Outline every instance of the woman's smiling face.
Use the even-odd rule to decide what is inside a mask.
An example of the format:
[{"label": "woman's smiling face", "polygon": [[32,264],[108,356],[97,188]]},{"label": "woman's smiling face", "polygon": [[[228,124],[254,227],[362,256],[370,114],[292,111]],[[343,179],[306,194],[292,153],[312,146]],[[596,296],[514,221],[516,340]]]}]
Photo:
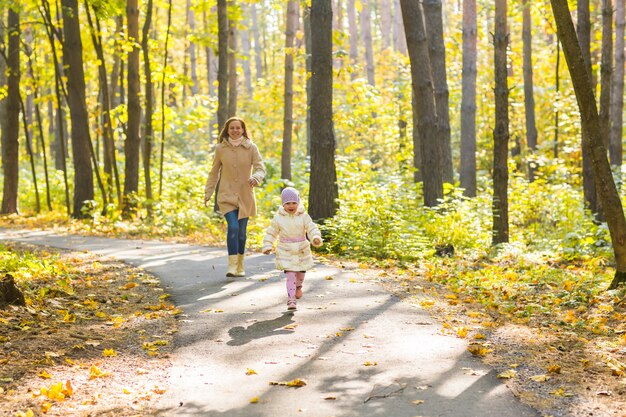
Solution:
[{"label": "woman's smiling face", "polygon": [[232,121],[231,121],[228,127],[228,133],[229,137],[235,140],[240,139],[243,134],[243,128],[242,123],[238,120],[234,120]]}]

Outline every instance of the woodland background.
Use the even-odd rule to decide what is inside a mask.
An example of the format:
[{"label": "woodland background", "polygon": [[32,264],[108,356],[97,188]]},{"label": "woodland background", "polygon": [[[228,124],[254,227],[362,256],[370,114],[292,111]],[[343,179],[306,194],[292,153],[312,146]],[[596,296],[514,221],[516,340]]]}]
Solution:
[{"label": "woodland background", "polygon": [[[256,251],[286,184],[299,188],[313,217],[322,224],[326,243],[320,253],[390,269],[397,290],[409,297],[428,292],[417,278],[435,283],[451,306],[479,304],[488,319],[473,323],[472,353],[482,356],[491,351],[483,335],[508,322],[561,338],[572,376],[593,368],[593,378],[623,393],[625,341],[623,282],[626,278],[626,223],[623,212],[624,0],[583,0],[569,3],[563,0],[423,0],[203,1],[0,0],[0,129],[2,140],[2,225],[148,238],[164,238],[223,245],[224,218],[203,206],[203,189],[220,125],[231,115],[243,116],[267,166],[267,178],[256,191],[259,214],[249,225],[249,248]],[[14,255],[10,247],[0,246],[0,269],[13,274],[31,306],[46,298],[35,282],[48,263]],[[458,337],[471,337],[466,327],[449,324],[445,329]],[[47,285],[65,291],[70,279],[53,280]],[[420,306],[431,309],[433,302],[421,299]],[[509,330],[510,341],[524,332]],[[564,398],[563,389],[549,393]]]}]

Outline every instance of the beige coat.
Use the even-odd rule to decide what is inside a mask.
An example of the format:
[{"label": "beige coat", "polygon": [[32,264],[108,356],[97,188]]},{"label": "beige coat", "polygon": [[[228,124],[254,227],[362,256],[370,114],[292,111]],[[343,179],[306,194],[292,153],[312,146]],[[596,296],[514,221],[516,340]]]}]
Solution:
[{"label": "beige coat", "polygon": [[215,190],[219,179],[219,185],[217,195],[217,202],[220,212],[224,214],[239,209],[238,218],[241,219],[256,215],[256,204],[253,187],[249,186],[248,179],[254,177],[259,185],[264,178],[266,171],[257,147],[251,140],[246,138],[239,146],[234,146],[226,140],[217,145],[213,162],[205,187],[205,201],[209,201]]},{"label": "beige coat", "polygon": [[299,205],[297,210],[294,214],[290,214],[281,206],[268,227],[263,242],[263,252],[271,250],[276,240],[278,240],[276,248],[276,256],[275,261],[277,269],[288,271],[307,271],[313,267],[313,260],[310,247],[310,241],[315,243],[317,242],[316,246],[321,246],[322,242],[321,234],[318,227],[312,220],[302,205]]}]

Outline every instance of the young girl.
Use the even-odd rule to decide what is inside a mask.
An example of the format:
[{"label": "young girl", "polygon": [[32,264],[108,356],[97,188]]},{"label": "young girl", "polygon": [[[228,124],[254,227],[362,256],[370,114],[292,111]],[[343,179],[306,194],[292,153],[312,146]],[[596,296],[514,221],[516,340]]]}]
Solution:
[{"label": "young girl", "polygon": [[313,267],[313,260],[310,248],[310,243],[317,247],[323,245],[321,234],[318,227],[312,220],[301,203],[298,191],[288,186],[281,193],[282,203],[266,231],[263,243],[263,254],[270,254],[274,243],[278,239],[276,250],[276,268],[285,272],[288,298],[287,306],[289,310],[296,310],[296,300],[302,297],[302,286],[305,276],[305,271]]},{"label": "young girl", "polygon": [[256,205],[253,188],[259,185],[265,176],[265,167],[262,161],[257,146],[250,140],[245,122],[240,117],[233,117],[227,120],[219,136],[219,143],[216,148],[215,155],[210,173],[205,186],[205,195],[204,202],[206,207],[217,186],[217,202],[220,212],[224,214],[227,224],[228,270],[226,276],[231,277],[240,277],[245,276],[244,265],[244,259],[247,223],[250,216],[256,215]]}]

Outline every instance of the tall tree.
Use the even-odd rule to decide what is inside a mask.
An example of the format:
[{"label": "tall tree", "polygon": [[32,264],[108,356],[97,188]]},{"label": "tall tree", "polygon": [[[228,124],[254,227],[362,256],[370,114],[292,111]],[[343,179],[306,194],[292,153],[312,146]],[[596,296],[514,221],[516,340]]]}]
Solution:
[{"label": "tall tree", "polygon": [[350,63],[351,79],[353,80],[358,77],[358,73],[355,67],[357,66],[358,62],[358,38],[357,15],[356,11],[355,0],[347,0],[347,6],[346,4],[348,20],[349,40],[349,53]]},{"label": "tall tree", "polygon": [[128,93],[126,138],[124,142],[125,164],[125,176],[123,198],[123,211],[127,217],[137,209],[137,202],[133,195],[139,192],[139,178],[140,126],[141,114],[139,61],[140,63],[139,34],[139,15],[138,0],[127,0],[126,14],[127,18],[127,31],[128,41],[132,45],[127,54],[127,83]]},{"label": "tall tree", "polygon": [[153,0],[148,0],[145,20],[142,30],[142,39],[141,44],[144,64],[145,84],[145,110],[142,147],[145,189],[146,189],[146,198],[148,201],[148,215],[152,216],[152,204],[153,196],[151,170],[154,132],[152,119],[154,110],[154,90],[152,80],[152,75],[149,44],[150,38],[150,29],[152,21],[153,7]]},{"label": "tall tree", "polygon": [[524,90],[525,123],[526,131],[526,141],[530,158],[528,166],[529,181],[534,181],[536,163],[534,160],[534,154],[536,150],[538,134],[536,126],[533,75],[532,52],[531,0],[523,0],[523,8],[522,12],[523,16],[523,30],[522,34],[523,44],[523,68]]},{"label": "tall tree", "polygon": [[361,19],[361,28],[362,38],[364,46],[365,58],[366,72],[369,85],[374,86],[376,85],[375,80],[375,75],[374,56],[372,39],[371,16],[371,10],[369,4],[369,0],[362,0]]},{"label": "tall tree", "polygon": [[430,133],[437,131],[437,116],[433,82],[431,72],[431,65],[428,48],[428,42],[422,4],[417,0],[400,0],[407,44],[411,67],[411,74],[414,99],[413,111],[417,115],[418,124],[413,127],[414,147],[421,146],[422,158],[421,162],[424,194],[424,204],[429,207],[437,206],[443,197],[443,181],[441,165],[441,145],[439,141],[432,137]]},{"label": "tall tree", "polygon": [[167,20],[165,40],[163,62],[163,67],[161,79],[160,93],[161,97],[161,133],[159,169],[159,196],[162,196],[163,184],[163,168],[164,164],[165,142],[165,82],[166,72],[169,56],[169,41],[171,29],[172,5],[172,0],[168,0]]},{"label": "tall tree", "polygon": [[622,139],[623,123],[624,68],[625,62],[624,54],[625,18],[625,4],[624,0],[615,0],[615,56],[614,75],[612,81],[611,103],[610,116],[610,138],[609,151],[611,164],[615,166],[621,166],[623,157]]},{"label": "tall tree", "polygon": [[197,59],[196,44],[193,40],[195,33],[195,13],[191,4],[191,0],[188,0],[188,16],[187,16],[190,34],[192,35],[189,42],[190,70],[191,82],[192,80],[191,90],[192,96],[198,94],[199,90],[199,82],[197,74]]},{"label": "tall tree", "polygon": [[392,4],[393,0],[381,0],[380,7],[380,19],[382,42],[382,46],[383,50],[391,47],[392,35]]},{"label": "tall tree", "polygon": [[442,0],[422,0],[425,16],[426,28],[428,36],[429,50],[431,62],[431,67],[435,96],[437,119],[437,139],[440,143],[441,149],[441,165],[443,181],[447,183],[453,184],[454,180],[449,113],[449,92],[447,80],[445,43],[444,42]]},{"label": "tall tree", "polygon": [[[577,34],[584,59],[587,66],[589,74],[592,74],[590,47],[591,43],[591,38],[589,0],[577,0]],[[583,174],[583,182],[584,202],[587,207],[593,214],[598,213],[598,203],[589,152],[585,145],[587,141],[585,138],[586,132],[584,128],[582,130],[581,142]]]},{"label": "tall tree", "polygon": [[595,183],[599,191],[598,195],[602,202],[602,206],[605,213],[613,247],[615,259],[615,275],[609,289],[617,288],[619,284],[626,283],[626,220],[620,198],[615,185],[607,156],[607,151],[603,142],[595,98],[593,92],[590,72],[583,56],[582,49],[576,34],[567,2],[567,0],[550,0],[563,50],[569,70],[580,111],[583,128],[587,133],[588,148],[591,159]]},{"label": "tall tree", "polygon": [[[242,70],[244,78],[244,84],[247,92],[250,96],[253,92],[252,83],[251,64],[250,66],[252,56],[251,51],[251,45],[250,36],[252,31],[249,27],[245,27],[240,30],[241,46],[241,51],[243,56],[242,63]],[[243,14],[247,17],[250,9],[249,5],[244,4],[242,7]]]},{"label": "tall tree", "polygon": [[284,92],[283,135],[281,159],[281,178],[291,180],[291,156],[293,125],[293,83],[294,61],[294,43],[298,22],[298,2],[295,0],[289,0],[287,6],[287,13],[285,37],[285,53],[284,76]]},{"label": "tall tree", "polygon": [[600,85],[601,87],[599,105],[599,113],[601,132],[603,138],[605,142],[605,146],[608,150],[609,144],[610,120],[610,98],[612,79],[613,51],[613,9],[611,0],[602,0],[602,33],[601,56],[601,78]]},{"label": "tall tree", "polygon": [[218,127],[220,130],[224,125],[228,117],[228,44],[229,32],[228,13],[227,0],[217,0],[218,30],[218,73],[217,77],[218,83],[218,107],[217,111]]},{"label": "tall tree", "polygon": [[[233,18],[229,18],[228,23],[228,101],[228,117],[232,117],[237,115],[238,97],[238,84],[237,61],[237,26],[236,22]],[[229,3],[231,7],[235,8],[235,0],[230,0]]]},{"label": "tall tree", "polygon": [[90,161],[91,153],[91,143],[89,125],[89,116],[87,111],[84,73],[83,64],[83,52],[80,27],[78,18],[79,14],[77,0],[62,0],[62,6],[64,41],[63,46],[64,58],[67,68],[68,101],[70,109],[72,150],[74,169],[74,192],[72,216],[78,218],[86,217],[91,214],[82,210],[86,204],[94,199],[94,189],[92,165]]},{"label": "tall tree", "polygon": [[[310,15],[311,9],[310,5],[305,5],[303,12],[303,25],[305,41],[305,56],[306,54],[305,62],[307,75],[311,74],[312,70],[312,61],[311,57],[312,43],[311,39],[312,35]],[[310,155],[311,145],[311,107],[312,93],[311,76],[306,76],[306,104],[307,102],[306,111],[306,156]]]},{"label": "tall tree", "polygon": [[407,49],[406,36],[404,30],[403,20],[401,10],[400,0],[393,0],[394,15],[393,16],[393,28],[394,46],[394,50],[404,55],[407,55]]},{"label": "tall tree", "polygon": [[476,89],[477,67],[477,29],[476,0],[463,0],[462,67],[462,86],[461,117],[461,144],[460,185],[464,190],[464,195],[470,197],[476,197]]},{"label": "tall tree", "polygon": [[18,11],[11,6],[8,12],[7,25],[8,49],[5,57],[0,59],[6,59],[6,66],[7,94],[0,117],[3,117],[1,137],[2,151],[3,183],[3,195],[0,213],[5,214],[18,213],[18,205],[19,163],[19,144],[18,140],[19,132],[20,94],[19,88],[20,78],[20,16]]},{"label": "tall tree", "polygon": [[494,49],[495,99],[495,117],[493,163],[493,200],[492,204],[493,218],[492,241],[493,245],[509,241],[508,206],[508,152],[509,130],[508,99],[507,60],[508,35],[507,30],[507,0],[496,0],[495,5]]},{"label": "tall tree", "polygon": [[254,41],[255,58],[256,80],[263,78],[262,52],[261,42],[260,41],[261,37],[260,36],[258,19],[257,12],[257,7],[256,3],[250,4],[252,19],[252,29]]},{"label": "tall tree", "polygon": [[335,153],[336,145],[333,126],[332,98],[333,94],[332,77],[332,13],[331,0],[312,0],[311,7],[311,27],[316,29],[312,31],[311,45],[312,51],[312,63],[311,88],[314,93],[311,99],[311,125],[313,130],[311,145],[311,164],[309,202],[309,213],[313,219],[322,220],[328,219],[334,216],[337,210],[338,189],[335,162]]}]

